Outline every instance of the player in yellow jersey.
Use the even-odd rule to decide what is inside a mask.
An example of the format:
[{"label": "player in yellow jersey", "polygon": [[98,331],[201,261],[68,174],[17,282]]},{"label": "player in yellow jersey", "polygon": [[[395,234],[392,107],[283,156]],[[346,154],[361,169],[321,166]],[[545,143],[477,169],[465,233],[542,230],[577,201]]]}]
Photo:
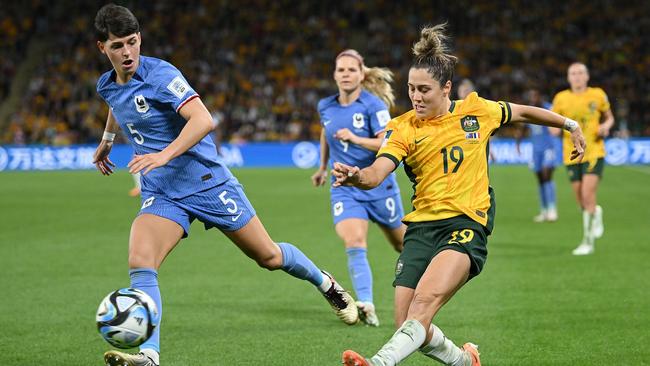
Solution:
[{"label": "player in yellow jersey", "polygon": [[573,255],[587,255],[593,253],[595,239],[601,237],[604,232],[602,216],[602,209],[597,203],[596,195],[599,182],[603,172],[605,152],[604,138],[608,136],[610,130],[614,123],[614,118],[607,95],[601,88],[588,87],[589,75],[586,65],[576,62],[569,66],[567,74],[570,89],[559,92],[554,98],[552,110],[577,121],[583,130],[587,144],[587,148],[582,163],[570,160],[570,137],[565,133],[563,140],[564,160],[578,205],[583,211],[583,238],[578,247],[573,250]]},{"label": "player in yellow jersey", "polygon": [[445,24],[422,29],[420,39],[413,47],[415,57],[408,76],[408,89],[413,109],[389,122],[383,145],[372,165],[363,169],[338,163],[334,163],[335,186],[343,185],[369,189],[378,185],[402,163],[414,186],[413,211],[402,219],[407,225],[403,250],[396,265],[395,292],[395,324],[399,328],[388,342],[371,358],[367,359],[350,350],[343,352],[343,363],[347,366],[393,366],[418,350],[428,357],[451,366],[480,366],[477,346],[467,342],[461,349],[448,339],[432,321],[437,312],[469,280],[480,273],[487,256],[487,237],[493,229],[495,206],[494,195],[488,181],[488,141],[494,131],[508,122],[529,122],[571,130],[572,140],[576,148],[572,156],[580,159],[584,151],[584,139],[578,123],[542,108],[486,100],[471,92],[464,100],[450,101],[451,81],[457,58],[447,53]]}]

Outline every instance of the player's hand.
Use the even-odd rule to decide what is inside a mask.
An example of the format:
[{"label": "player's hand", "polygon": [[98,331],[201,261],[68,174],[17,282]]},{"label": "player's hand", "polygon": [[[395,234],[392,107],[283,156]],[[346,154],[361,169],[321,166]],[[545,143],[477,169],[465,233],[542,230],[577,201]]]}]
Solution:
[{"label": "player's hand", "polygon": [[142,155],[135,155],[132,160],[128,163],[129,173],[134,174],[140,172],[145,175],[152,170],[158,167],[164,166],[168,163],[170,159],[162,152],[157,152],[159,153],[154,153]]},{"label": "player's hand", "polygon": [[354,186],[358,184],[360,180],[360,169],[356,166],[352,167],[345,164],[335,162],[332,169],[331,174],[335,177],[335,181],[332,185],[333,187],[346,186]]},{"label": "player's hand", "polygon": [[311,178],[313,185],[317,187],[324,185],[327,179],[327,177],[328,173],[326,169],[320,168],[317,172],[312,175]]},{"label": "player's hand", "polygon": [[575,149],[571,153],[570,157],[572,161],[576,159],[581,162],[585,152],[586,144],[582,131],[579,126],[576,130],[571,133],[571,140]]},{"label": "player's hand", "polygon": [[351,131],[347,128],[342,128],[344,129],[339,129],[334,135],[335,138],[339,140],[350,142],[354,144],[358,143],[357,142],[357,138],[358,136],[356,135]]},{"label": "player's hand", "polygon": [[113,142],[106,140],[102,140],[98,146],[93,156],[93,163],[96,167],[102,174],[107,176],[113,173],[115,165],[109,158],[109,154],[113,146]]},{"label": "player's hand", "polygon": [[603,124],[602,123],[599,127],[598,132],[598,136],[604,138],[609,136],[610,132],[610,127],[607,126]]}]

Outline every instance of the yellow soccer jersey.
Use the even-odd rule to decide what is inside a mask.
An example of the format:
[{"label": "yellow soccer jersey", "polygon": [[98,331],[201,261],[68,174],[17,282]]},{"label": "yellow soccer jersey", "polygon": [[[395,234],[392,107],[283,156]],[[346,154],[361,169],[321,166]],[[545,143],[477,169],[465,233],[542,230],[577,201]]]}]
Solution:
[{"label": "yellow soccer jersey", "polygon": [[[603,138],[598,136],[598,131],[602,114],[610,109],[610,104],[606,94],[602,89],[589,87],[585,92],[578,94],[573,93],[571,90],[565,90],[560,92],[554,97],[552,110],[557,113],[574,120],[579,123],[584,135],[587,144],[583,162],[589,162],[595,164],[596,160],[605,156],[605,148]],[[563,153],[564,163],[567,165],[577,164],[579,162],[570,160],[570,154],[573,149],[573,145],[570,139],[570,133],[565,131],[563,135]]]},{"label": "yellow soccer jersey", "polygon": [[495,102],[481,98],[474,92],[467,96],[465,100],[452,102],[449,113],[438,118],[423,120],[417,118],[413,110],[391,120],[386,129],[385,141],[377,155],[389,158],[397,165],[403,160],[405,171],[413,183],[414,193],[412,200],[414,210],[403,218],[404,222],[418,222],[439,220],[464,214],[492,230],[494,205],[488,175],[488,141],[493,132],[502,125],[510,121],[511,115],[510,105],[505,102]]}]

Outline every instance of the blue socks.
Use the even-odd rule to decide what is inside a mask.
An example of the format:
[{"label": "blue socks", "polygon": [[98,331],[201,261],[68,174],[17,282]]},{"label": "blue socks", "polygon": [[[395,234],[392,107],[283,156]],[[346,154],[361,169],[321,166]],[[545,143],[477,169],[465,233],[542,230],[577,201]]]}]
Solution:
[{"label": "blue socks", "polygon": [[556,192],[555,185],[554,181],[551,180],[544,183],[542,187],[545,196],[546,202],[546,208],[550,209],[554,209],[556,206]]},{"label": "blue socks", "polygon": [[[159,312],[159,317],[162,317],[162,302],[157,279],[158,275],[156,270],[149,268],[137,268],[129,270],[129,275],[131,279],[131,287],[141,290],[148,294],[155,302]],[[160,322],[149,339],[139,347],[142,349],[152,349],[159,353],[160,351]]]},{"label": "blue socks", "polygon": [[538,185],[538,191],[540,198],[540,200],[541,210],[544,211],[547,209],[547,199],[545,185],[547,184],[545,183],[541,185]]},{"label": "blue socks", "polygon": [[288,243],[278,243],[282,253],[283,260],[282,269],[287,273],[297,278],[308,281],[318,287],[323,283],[323,275],[318,267],[296,247]]},{"label": "blue socks", "polygon": [[345,250],[348,257],[348,266],[350,277],[351,278],[356,295],[359,301],[373,303],[372,282],[372,274],[369,263],[367,259],[367,248],[349,248]]}]

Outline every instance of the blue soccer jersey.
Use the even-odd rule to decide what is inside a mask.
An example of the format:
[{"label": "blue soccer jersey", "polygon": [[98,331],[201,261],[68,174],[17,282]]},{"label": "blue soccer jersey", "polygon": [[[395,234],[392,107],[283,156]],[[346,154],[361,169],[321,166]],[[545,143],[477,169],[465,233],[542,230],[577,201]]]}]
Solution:
[{"label": "blue soccer jersey", "polygon": [[[198,95],[189,85],[179,70],[166,61],[141,55],[139,66],[132,78],[124,85],[117,84],[115,70],[104,73],[97,82],[97,91],[110,107],[113,115],[132,144],[137,155],[160,152],[176,139],[187,121],[178,113],[182,106]],[[206,136],[194,146],[178,157],[142,176],[142,192],[163,194],[173,199],[182,198],[218,185],[228,180],[232,175],[223,162],[217,155],[215,146],[210,136]]]},{"label": "blue soccer jersey", "polygon": [[[363,89],[358,99],[348,106],[341,106],[338,101],[338,94],[319,100],[318,107],[321,124],[324,130],[330,153],[330,165],[334,162],[340,162],[352,166],[363,168],[369,166],[374,162],[376,153],[361,146],[337,139],[334,136],[337,131],[344,128],[348,128],[357,136],[368,138],[374,138],[383,131],[390,120],[390,114],[384,102],[376,96]],[[331,189],[341,192],[345,191],[355,199],[361,201],[370,201],[391,196],[400,191],[393,172],[377,187],[370,190],[363,190],[353,187],[339,187]]]}]

